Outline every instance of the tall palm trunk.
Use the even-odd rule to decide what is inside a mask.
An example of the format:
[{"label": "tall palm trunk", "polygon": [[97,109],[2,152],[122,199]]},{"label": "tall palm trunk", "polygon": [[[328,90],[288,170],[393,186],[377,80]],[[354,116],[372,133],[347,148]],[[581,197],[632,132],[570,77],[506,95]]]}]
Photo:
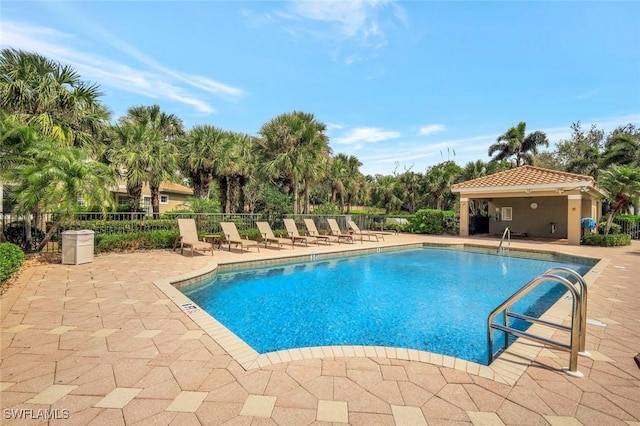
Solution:
[{"label": "tall palm trunk", "polygon": [[229,177],[228,192],[229,190],[228,201],[229,205],[230,213],[243,213],[243,204],[241,200],[241,187],[240,176],[236,175]]},{"label": "tall palm trunk", "polygon": [[294,197],[293,210],[294,215],[300,214],[299,213],[300,209],[299,208],[299,183],[296,178],[293,181],[293,193]]},{"label": "tall palm trunk", "polygon": [[309,181],[305,178],[304,189],[304,203],[305,201],[304,209],[304,213],[309,215],[310,211],[310,185]]},{"label": "tall palm trunk", "polygon": [[245,187],[247,183],[247,178],[244,176],[240,175],[239,177],[238,175],[238,191],[239,189],[238,198],[238,204],[240,214],[245,212]]},{"label": "tall palm trunk", "polygon": [[230,212],[227,210],[228,206],[228,198],[227,189],[228,185],[226,177],[222,176],[218,178],[219,189],[220,205],[222,209],[224,209],[225,214]]},{"label": "tall palm trunk", "polygon": [[152,205],[153,217],[157,219],[158,218],[159,218],[159,185],[150,184],[150,188]]},{"label": "tall palm trunk", "polygon": [[194,195],[199,198],[209,198],[210,195],[211,175],[202,171],[198,171],[197,173],[193,174],[192,179],[193,179]]},{"label": "tall palm trunk", "polygon": [[129,198],[128,203],[129,207],[132,212],[138,211],[142,194],[142,185],[135,185],[131,186],[127,186],[127,190]]}]

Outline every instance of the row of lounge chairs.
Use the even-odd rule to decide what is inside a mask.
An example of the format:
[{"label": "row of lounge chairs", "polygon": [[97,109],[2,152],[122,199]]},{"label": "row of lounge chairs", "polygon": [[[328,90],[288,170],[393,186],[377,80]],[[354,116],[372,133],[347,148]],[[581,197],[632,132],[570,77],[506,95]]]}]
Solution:
[{"label": "row of lounge chairs", "polygon": [[[380,233],[361,231],[354,221],[347,221],[351,231],[343,232],[335,219],[327,219],[330,229],[329,234],[320,234],[317,229],[315,223],[312,219],[304,219],[306,230],[306,235],[301,235],[293,219],[283,219],[289,237],[276,237],[268,222],[256,222],[257,226],[262,238],[265,248],[269,245],[275,245],[280,248],[286,244],[290,244],[293,250],[296,243],[303,243],[307,245],[310,240],[318,244],[322,243],[327,244],[344,242],[353,243],[355,238],[361,241],[366,237],[369,241],[380,238],[384,239],[384,235]],[[177,219],[180,233],[174,244],[174,252],[179,243],[182,255],[185,247],[190,249],[192,257],[195,250],[210,251],[213,256],[213,243],[199,239],[194,219]],[[228,245],[230,252],[232,244],[243,250],[254,246],[259,252],[259,245],[257,241],[241,238],[235,224],[231,222],[221,222],[223,237],[217,237],[220,244],[224,242]]]}]

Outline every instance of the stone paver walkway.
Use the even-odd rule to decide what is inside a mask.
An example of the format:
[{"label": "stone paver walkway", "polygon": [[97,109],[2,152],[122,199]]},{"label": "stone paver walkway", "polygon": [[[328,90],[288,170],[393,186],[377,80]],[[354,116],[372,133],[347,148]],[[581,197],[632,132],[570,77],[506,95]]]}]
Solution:
[{"label": "stone paver walkway", "polygon": [[573,378],[559,371],[567,362],[568,354],[544,348],[512,386],[458,369],[423,362],[370,356],[339,356],[297,360],[246,370],[153,282],[176,278],[207,267],[212,263],[327,252],[332,250],[415,242],[466,243],[496,246],[495,240],[393,235],[386,242],[287,249],[261,249],[260,253],[215,251],[213,258],[207,254],[186,255],[164,251],[97,256],[91,264],[73,266],[54,264],[31,267],[1,299],[1,342],[0,381],[2,424],[180,424],[269,424],[292,425],[325,424],[380,425],[611,425],[640,426],[640,371],[633,358],[640,350],[640,242],[624,248],[590,248],[531,242],[514,242],[512,246],[548,250],[609,259],[589,291],[589,318],[587,348],[593,358],[579,358],[584,378]]}]

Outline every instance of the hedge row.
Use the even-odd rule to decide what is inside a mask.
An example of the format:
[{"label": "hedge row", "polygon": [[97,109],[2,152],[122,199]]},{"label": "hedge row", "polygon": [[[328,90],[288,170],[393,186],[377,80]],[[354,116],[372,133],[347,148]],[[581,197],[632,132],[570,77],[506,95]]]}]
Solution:
[{"label": "hedge row", "polygon": [[[146,231],[129,233],[113,234],[97,234],[95,237],[95,254],[114,251],[127,251],[139,249],[144,249],[148,250],[173,248],[175,241],[180,232],[173,230],[156,230],[154,231]],[[260,236],[259,230],[243,230],[238,233],[244,238],[248,237],[249,239],[258,240]]]},{"label": "hedge row", "polygon": [[459,232],[459,222],[455,214],[455,212],[430,209],[423,209],[417,211],[414,216],[410,220],[410,224],[409,231],[420,234],[438,234],[436,235],[446,234],[457,235]]},{"label": "hedge row", "polygon": [[125,251],[139,249],[157,249],[172,248],[179,233],[178,231],[166,230],[157,230],[155,231],[138,232],[114,234],[97,234],[95,237],[95,253],[100,253],[112,251]]},{"label": "hedge row", "polygon": [[631,236],[627,234],[609,234],[605,235],[601,234],[588,234],[583,236],[581,242],[583,245],[596,246],[608,247],[619,246],[623,246],[630,245],[631,241]]},{"label": "hedge row", "polygon": [[9,278],[22,264],[25,256],[21,248],[14,244],[4,242],[6,243],[0,243],[0,282],[2,282]]}]

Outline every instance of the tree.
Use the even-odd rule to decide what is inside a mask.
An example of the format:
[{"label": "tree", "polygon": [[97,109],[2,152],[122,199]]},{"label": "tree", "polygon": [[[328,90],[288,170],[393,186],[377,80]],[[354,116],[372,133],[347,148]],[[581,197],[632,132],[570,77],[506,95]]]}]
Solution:
[{"label": "tree", "polygon": [[[147,175],[145,181],[149,183],[152,203],[152,208],[154,215],[159,215],[159,194],[160,184],[164,181],[177,181],[178,153],[175,143],[178,137],[184,134],[182,120],[173,114],[168,114],[161,111],[159,105],[139,106],[129,108],[126,115],[119,120],[123,129],[134,129],[134,133],[137,137],[135,143],[126,144],[122,147],[125,151],[132,149],[143,151],[138,153],[139,159],[146,163],[146,169]],[[124,156],[135,156],[137,153],[125,152]],[[141,179],[137,179],[132,187],[136,188]],[[143,162],[138,165],[143,166]]]},{"label": "tree", "polygon": [[372,201],[375,205],[383,207],[385,210],[385,214],[389,214],[393,210],[398,209],[403,202],[396,196],[395,192],[397,187],[397,179],[393,176],[376,175],[372,184]]},{"label": "tree", "polygon": [[609,193],[608,199],[612,202],[604,231],[604,235],[608,234],[615,215],[621,211],[634,199],[640,198],[640,167],[634,167],[613,165],[602,171],[598,180],[598,185]]},{"label": "tree", "polygon": [[336,203],[340,194],[339,204],[340,212],[345,211],[345,204],[347,213],[349,214],[353,200],[359,191],[363,181],[363,177],[358,168],[363,165],[356,156],[340,153],[329,160],[329,165],[326,177],[328,178],[330,186],[330,199],[332,203]]},{"label": "tree", "polygon": [[316,120],[312,114],[296,111],[280,115],[262,126],[259,132],[262,137],[257,142],[255,146],[259,174],[275,183],[280,183],[286,188],[285,192],[293,195],[293,205],[294,215],[300,212],[299,200],[300,184],[304,183],[305,195],[305,204],[307,204],[309,185],[318,175],[319,162],[329,154],[328,140],[324,134],[326,126]]},{"label": "tree", "polygon": [[110,148],[109,155],[110,159],[120,175],[126,179],[126,183],[127,193],[129,198],[128,202],[130,211],[137,211],[140,207],[140,202],[142,195],[142,189],[144,184],[148,182],[150,162],[151,163],[149,147],[150,141],[159,137],[156,131],[150,129],[143,124],[128,122],[115,126],[113,130],[114,136],[114,143]]},{"label": "tree", "polygon": [[233,146],[227,132],[223,130],[210,125],[196,125],[188,132],[182,140],[181,149],[181,158],[182,170],[191,180],[195,196],[201,198],[210,198],[211,184],[215,174],[226,168],[230,160]]},{"label": "tree", "polygon": [[82,199],[86,205],[99,206],[104,213],[114,204],[108,186],[115,184],[112,170],[106,165],[89,159],[83,151],[77,148],[59,148],[52,139],[42,138],[37,147],[30,148],[27,153],[31,160],[17,166],[14,170],[17,186],[13,188],[11,196],[15,200],[14,214],[25,215],[35,211],[55,211],[54,221],[36,250],[41,250],[56,232],[63,221],[72,218]]},{"label": "tree", "polygon": [[74,146],[88,148],[96,155],[103,149],[102,139],[109,127],[108,121],[110,114],[109,110],[98,101],[102,94],[97,85],[82,81],[80,76],[72,67],[52,61],[41,55],[14,49],[3,49],[0,53],[0,109],[6,113],[14,116],[44,135],[49,136],[57,143],[69,147]]},{"label": "tree", "polygon": [[448,192],[450,195],[450,187],[451,185],[461,173],[461,169],[457,164],[452,161],[447,161],[428,168],[425,174],[426,185],[429,193],[436,200],[436,209],[442,210],[444,206],[444,201]]},{"label": "tree", "polygon": [[605,144],[605,150],[602,156],[601,163],[603,167],[606,167],[613,164],[618,165],[640,165],[640,136],[624,133],[612,133],[607,140]]},{"label": "tree", "polygon": [[[228,153],[229,157],[224,163],[221,162],[217,172],[221,190],[221,198],[224,199],[224,204],[221,203],[224,208],[226,213],[243,213],[245,208],[245,187],[249,179],[253,161],[253,146],[255,138],[243,133],[231,132],[227,132],[226,137],[229,142],[230,146]],[[222,190],[224,187],[224,195]]]},{"label": "tree", "polygon": [[586,133],[582,128],[580,122],[576,122],[571,125],[572,132],[570,139],[560,141],[557,145],[553,155],[562,166],[562,170],[574,173],[590,175],[597,179],[599,167],[600,158],[603,146],[604,131],[599,129],[594,124]]},{"label": "tree", "polygon": [[526,135],[526,122],[521,122],[516,126],[511,128],[497,138],[496,142],[489,147],[488,154],[490,156],[496,154],[493,158],[494,161],[506,160],[515,156],[516,163],[516,167],[526,164],[533,164],[533,155],[537,154],[539,145],[548,147],[549,143],[546,134],[540,130]]}]

